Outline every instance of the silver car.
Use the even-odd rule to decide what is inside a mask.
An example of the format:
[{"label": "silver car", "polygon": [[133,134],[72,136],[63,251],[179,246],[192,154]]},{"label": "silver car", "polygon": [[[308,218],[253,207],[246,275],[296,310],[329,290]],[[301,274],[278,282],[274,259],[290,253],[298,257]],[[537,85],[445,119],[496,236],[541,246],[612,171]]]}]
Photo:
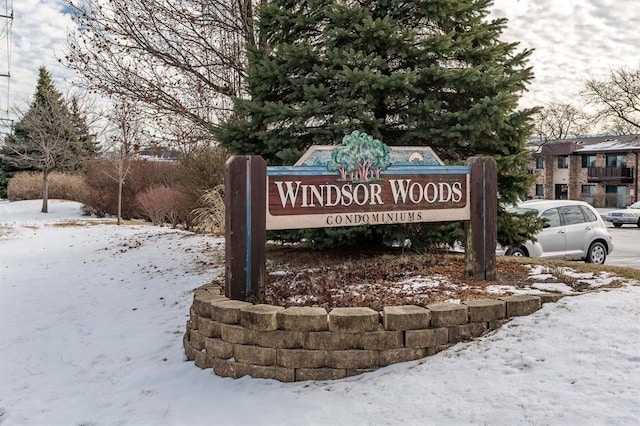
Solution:
[{"label": "silver car", "polygon": [[617,210],[608,212],[605,217],[605,220],[612,223],[616,227],[620,227],[624,224],[629,224],[636,225],[640,228],[640,202],[636,202],[628,206],[626,210]]},{"label": "silver car", "polygon": [[543,229],[536,236],[537,242],[527,241],[523,246],[510,248],[506,251],[506,255],[573,260],[583,260],[590,263],[603,264],[607,255],[613,251],[613,242],[604,222],[595,209],[585,202],[569,200],[536,200],[523,202],[508,210],[516,213],[534,212],[538,217],[546,219]]}]

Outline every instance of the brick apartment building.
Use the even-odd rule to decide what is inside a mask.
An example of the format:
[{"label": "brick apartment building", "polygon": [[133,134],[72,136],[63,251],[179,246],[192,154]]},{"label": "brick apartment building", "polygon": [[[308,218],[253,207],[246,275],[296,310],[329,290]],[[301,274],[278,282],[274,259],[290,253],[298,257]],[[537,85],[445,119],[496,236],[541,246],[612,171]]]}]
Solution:
[{"label": "brick apartment building", "polygon": [[640,199],[638,193],[640,181],[638,170],[640,163],[640,135],[626,135],[622,136],[600,136],[550,141],[543,144],[531,142],[533,158],[530,164],[529,172],[536,175],[536,180],[529,191],[528,198],[543,199],[561,199],[584,200],[596,207],[624,207]]}]

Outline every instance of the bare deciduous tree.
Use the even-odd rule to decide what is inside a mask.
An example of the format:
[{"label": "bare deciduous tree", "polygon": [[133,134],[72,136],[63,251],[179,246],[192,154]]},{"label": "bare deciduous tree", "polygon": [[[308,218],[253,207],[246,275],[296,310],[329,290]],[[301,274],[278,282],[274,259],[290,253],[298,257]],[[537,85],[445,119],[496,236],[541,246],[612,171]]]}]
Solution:
[{"label": "bare deciduous tree", "polygon": [[591,119],[585,112],[572,105],[567,103],[552,102],[542,108],[533,116],[534,122],[533,135],[541,144],[553,140],[560,140],[572,136],[577,136],[589,133],[591,126]]},{"label": "bare deciduous tree", "polygon": [[638,133],[639,129],[634,125],[630,124],[630,123],[619,118],[612,118],[605,122],[601,127],[602,132],[611,135],[633,135]]},{"label": "bare deciduous tree", "polygon": [[253,6],[251,0],[187,0],[178,2],[170,0],[66,0],[75,13],[74,19],[78,29],[68,34],[68,49],[62,61],[81,75],[88,87],[101,93],[144,104],[167,116],[181,116],[207,131],[232,112],[231,97],[241,95],[246,65],[245,48],[256,44],[253,25]]},{"label": "bare deciduous tree", "polygon": [[73,131],[66,108],[62,111],[63,105],[45,101],[34,104],[22,118],[20,123],[22,129],[29,134],[25,139],[16,139],[14,143],[9,143],[4,146],[13,160],[18,164],[30,167],[42,172],[42,213],[48,213],[49,174],[55,170],[63,168],[67,164],[77,160],[73,153],[72,145],[73,141],[70,137]]},{"label": "bare deciduous tree", "polygon": [[118,183],[117,206],[117,224],[120,225],[122,221],[122,195],[123,189],[126,179],[129,174],[133,158],[140,149],[141,144],[144,138],[144,123],[139,109],[136,104],[126,101],[119,101],[114,104],[112,109],[108,116],[110,133],[107,137],[107,142],[108,146],[105,152],[105,156],[111,165],[110,170],[104,170],[108,177]]},{"label": "bare deciduous tree", "polygon": [[592,78],[586,81],[584,90],[582,94],[588,102],[598,107],[597,115],[598,119],[623,132],[637,132],[640,128],[640,69],[632,70],[625,68],[613,69],[607,78],[603,79]]}]

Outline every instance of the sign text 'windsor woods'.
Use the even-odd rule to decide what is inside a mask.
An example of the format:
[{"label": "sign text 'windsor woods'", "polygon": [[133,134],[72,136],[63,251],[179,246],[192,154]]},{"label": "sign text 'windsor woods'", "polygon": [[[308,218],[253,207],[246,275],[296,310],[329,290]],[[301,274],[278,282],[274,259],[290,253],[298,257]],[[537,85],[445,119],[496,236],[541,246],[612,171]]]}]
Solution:
[{"label": "sign text 'windsor woods'", "polygon": [[373,182],[349,182],[331,181],[329,176],[269,176],[268,170],[268,202],[267,229],[278,229],[318,227],[350,226],[368,224],[383,224],[449,220],[453,216],[460,220],[468,219],[467,173],[447,175],[437,174],[385,175]]},{"label": "sign text 'windsor woods'", "polygon": [[[392,195],[383,201],[382,197],[383,185],[378,183],[362,183],[354,184],[348,183],[340,186],[333,184],[305,184],[300,180],[272,180],[277,190],[278,198],[283,210],[289,208],[294,209],[298,207],[304,209],[317,207],[322,208],[331,208],[338,207],[347,208],[355,205],[360,206],[380,206],[388,204],[396,205],[410,203],[414,205],[425,203],[430,205],[437,203],[460,202],[463,198],[462,188],[463,184],[461,181],[449,182],[421,182],[410,179],[388,179],[386,189],[391,189],[385,193]],[[273,212],[274,208],[269,208]]]}]

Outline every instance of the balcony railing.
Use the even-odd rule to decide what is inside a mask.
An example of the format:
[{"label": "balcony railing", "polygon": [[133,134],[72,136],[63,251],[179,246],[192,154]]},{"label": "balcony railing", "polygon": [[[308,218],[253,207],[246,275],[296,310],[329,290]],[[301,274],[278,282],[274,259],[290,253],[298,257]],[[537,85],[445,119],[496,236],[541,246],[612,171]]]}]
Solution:
[{"label": "balcony railing", "polygon": [[588,169],[588,182],[601,182],[625,184],[626,183],[634,183],[634,169],[626,167],[592,167]]}]

